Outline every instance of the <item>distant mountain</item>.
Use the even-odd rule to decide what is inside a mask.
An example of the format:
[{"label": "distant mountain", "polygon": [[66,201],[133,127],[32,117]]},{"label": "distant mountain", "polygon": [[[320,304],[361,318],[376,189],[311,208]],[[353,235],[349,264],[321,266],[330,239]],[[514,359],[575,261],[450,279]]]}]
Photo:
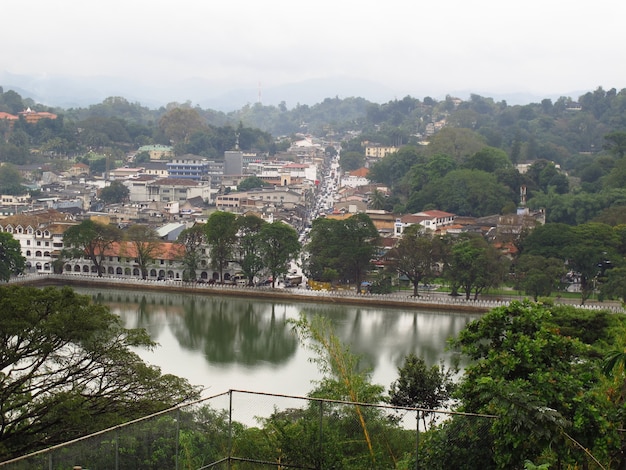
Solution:
[{"label": "distant mountain", "polygon": [[338,97],[342,99],[353,97],[362,97],[372,102],[383,103],[395,99],[393,90],[373,81],[344,77],[314,79],[267,88],[245,89],[231,90],[219,96],[200,100],[200,106],[225,111],[239,109],[248,104],[259,103],[276,106],[283,102],[290,110],[298,105],[312,105],[323,102],[325,99]]},{"label": "distant mountain", "polygon": [[[203,108],[226,112],[238,110],[245,106],[257,103],[276,106],[283,101],[290,110],[299,104],[312,106],[329,98],[361,97],[377,104],[404,98],[407,94],[420,99],[426,96],[413,93],[397,94],[394,90],[375,82],[359,78],[337,77],[314,79],[272,87],[236,88],[227,88],[210,80],[197,78],[183,79],[166,84],[146,83],[123,77],[94,76],[85,78],[77,77],[41,75],[37,76],[12,74],[8,72],[0,72],[0,85],[5,91],[10,89],[15,91],[25,98],[30,98],[39,103],[64,109],[90,106],[112,96],[120,96],[131,102],[137,102],[144,106],[153,109],[175,102],[183,103],[188,101]],[[538,102],[545,98],[556,100],[560,96],[571,96],[577,98],[578,94],[567,94],[556,96],[537,96],[519,93],[497,94],[472,92],[465,90],[447,94],[467,100],[472,93],[491,98],[496,102],[505,101],[510,105]],[[431,96],[437,100],[445,97]]]}]

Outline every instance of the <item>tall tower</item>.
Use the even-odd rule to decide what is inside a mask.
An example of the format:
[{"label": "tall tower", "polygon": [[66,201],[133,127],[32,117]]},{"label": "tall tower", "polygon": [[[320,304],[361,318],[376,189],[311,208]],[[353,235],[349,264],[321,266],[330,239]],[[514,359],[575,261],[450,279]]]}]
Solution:
[{"label": "tall tower", "polygon": [[529,211],[527,207],[526,208],[527,187],[523,184],[520,188],[520,204],[517,209],[517,214],[520,215],[528,215]]},{"label": "tall tower", "polygon": [[238,176],[243,174],[243,152],[237,149],[238,150],[226,151],[224,154],[224,170],[222,174],[230,176]]}]

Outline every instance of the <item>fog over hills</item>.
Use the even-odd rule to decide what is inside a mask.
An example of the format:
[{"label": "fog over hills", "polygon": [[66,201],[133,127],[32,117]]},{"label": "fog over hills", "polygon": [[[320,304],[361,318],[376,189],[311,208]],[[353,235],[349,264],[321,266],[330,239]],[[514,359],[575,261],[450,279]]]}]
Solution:
[{"label": "fog over hills", "polygon": [[[257,103],[276,106],[283,102],[290,110],[298,105],[313,105],[330,98],[362,97],[369,101],[382,104],[396,99],[402,99],[407,94],[397,94],[394,90],[369,80],[347,77],[320,78],[265,88],[261,84],[247,88],[233,88],[204,79],[181,79],[167,84],[144,82],[130,78],[101,76],[83,77],[40,75],[18,75],[0,71],[0,85],[5,91],[13,90],[23,97],[45,105],[65,109],[83,107],[100,103],[110,96],[119,96],[152,109],[158,108],[173,102],[183,103],[189,101],[193,106],[227,112]],[[555,100],[562,96],[576,98],[590,90],[557,95],[539,96],[521,92],[501,93],[473,90],[451,90],[440,96],[416,91],[410,96],[420,99],[428,96],[441,101],[448,95],[466,99],[472,94],[493,98],[495,102],[505,101],[510,105],[536,103],[546,98]]]}]

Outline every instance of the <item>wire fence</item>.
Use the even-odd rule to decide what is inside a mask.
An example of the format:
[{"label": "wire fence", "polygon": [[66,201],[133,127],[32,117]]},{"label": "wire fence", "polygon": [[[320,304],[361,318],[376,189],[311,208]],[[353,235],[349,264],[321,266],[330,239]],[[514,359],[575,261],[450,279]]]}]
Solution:
[{"label": "wire fence", "polygon": [[[231,390],[187,405],[178,407],[16,459],[0,463],[2,470],[42,469],[49,470],[80,468],[84,470],[203,469],[343,469],[434,468],[425,464],[433,457],[429,446],[437,445],[430,434],[446,424],[445,444],[450,450],[455,447],[462,452],[471,436],[487,439],[495,417],[398,407]],[[485,440],[480,446],[490,453],[491,444]]]}]

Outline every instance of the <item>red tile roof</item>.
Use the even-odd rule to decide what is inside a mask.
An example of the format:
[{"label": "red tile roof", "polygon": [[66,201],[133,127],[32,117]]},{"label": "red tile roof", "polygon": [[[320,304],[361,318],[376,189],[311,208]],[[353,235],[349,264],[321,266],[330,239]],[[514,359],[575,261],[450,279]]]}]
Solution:
[{"label": "red tile roof", "polygon": [[369,169],[364,167],[362,167],[349,173],[350,176],[362,177],[366,177],[369,173]]},{"label": "red tile roof", "polygon": [[[157,249],[152,254],[153,259],[175,260],[180,260],[184,255],[184,245],[179,243],[159,241]],[[109,248],[105,250],[105,256],[110,256],[131,258],[135,258],[137,255],[136,245],[132,242],[127,241],[123,241],[118,243],[113,243]]]}]

